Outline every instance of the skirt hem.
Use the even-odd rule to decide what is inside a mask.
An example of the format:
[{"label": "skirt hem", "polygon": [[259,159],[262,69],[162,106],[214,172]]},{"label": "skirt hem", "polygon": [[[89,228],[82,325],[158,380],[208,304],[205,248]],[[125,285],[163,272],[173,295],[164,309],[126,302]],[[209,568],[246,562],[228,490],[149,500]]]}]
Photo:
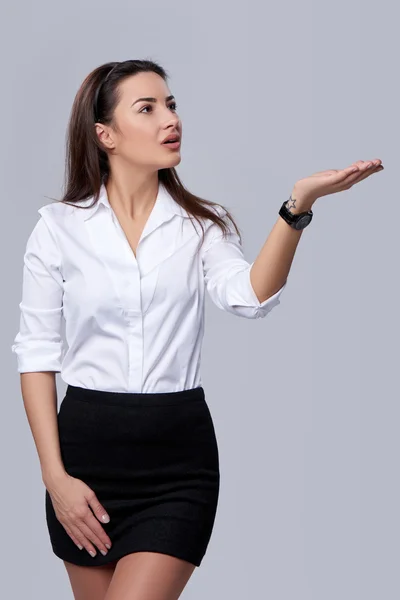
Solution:
[{"label": "skirt hem", "polygon": [[154,546],[141,543],[142,544],[129,546],[129,545],[112,556],[111,560],[109,555],[104,556],[97,550],[96,556],[92,558],[85,549],[78,551],[87,554],[87,557],[82,554],[82,560],[72,557],[53,546],[52,549],[53,553],[59,558],[78,566],[102,566],[116,562],[128,554],[140,552],[152,552],[164,554],[186,561],[198,567],[201,565],[202,559],[196,556],[167,548],[154,547]]}]

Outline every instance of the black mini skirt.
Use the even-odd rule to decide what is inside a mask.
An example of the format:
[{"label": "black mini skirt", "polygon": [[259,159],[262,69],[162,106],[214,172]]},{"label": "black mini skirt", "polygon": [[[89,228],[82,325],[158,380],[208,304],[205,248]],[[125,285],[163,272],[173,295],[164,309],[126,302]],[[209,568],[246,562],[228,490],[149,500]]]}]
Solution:
[{"label": "black mini skirt", "polygon": [[95,545],[97,555],[92,558],[85,548],[80,550],[57,519],[49,493],[45,492],[46,521],[53,551],[59,558],[81,566],[96,566],[113,562],[129,553],[143,551],[166,553],[200,566],[212,534],[217,508],[220,480],[218,447],[212,418],[206,401],[203,387],[174,392],[156,393],[138,393],[102,391],[69,385],[57,413],[61,453],[64,466],[68,474],[85,482],[95,493],[110,517],[110,523],[100,523],[112,541],[112,547],[104,557]]}]

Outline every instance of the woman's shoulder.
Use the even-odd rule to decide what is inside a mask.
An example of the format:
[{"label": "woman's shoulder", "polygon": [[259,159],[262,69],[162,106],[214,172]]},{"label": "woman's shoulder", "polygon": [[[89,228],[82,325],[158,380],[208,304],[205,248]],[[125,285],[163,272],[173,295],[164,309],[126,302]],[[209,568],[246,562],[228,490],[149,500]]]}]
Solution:
[{"label": "woman's shoulder", "polygon": [[59,201],[54,201],[41,206],[38,210],[39,214],[43,217],[50,217],[56,219],[60,218],[64,218],[73,214],[76,209],[77,208],[69,204]]},{"label": "woman's shoulder", "polygon": [[37,210],[40,216],[36,228],[37,230],[35,234],[45,236],[44,230],[47,229],[47,235],[59,244],[64,235],[66,234],[70,237],[75,235],[77,222],[73,216],[79,208],[70,204],[64,203],[60,201],[53,201],[43,205],[39,208]]}]

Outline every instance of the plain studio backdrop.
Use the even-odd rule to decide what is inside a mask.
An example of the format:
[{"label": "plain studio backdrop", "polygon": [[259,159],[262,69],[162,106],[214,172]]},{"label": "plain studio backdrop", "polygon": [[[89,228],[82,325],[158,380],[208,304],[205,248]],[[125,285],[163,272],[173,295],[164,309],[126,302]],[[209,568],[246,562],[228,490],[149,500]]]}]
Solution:
[{"label": "plain studio backdrop", "polygon": [[[221,488],[215,527],[205,559],[181,595],[192,600],[208,598],[295,600],[396,600],[400,597],[399,442],[399,244],[398,141],[399,135],[398,30],[399,12],[396,3],[286,1],[278,3],[214,1],[92,2],[26,2],[2,6],[1,182],[2,204],[1,266],[2,278],[2,317],[1,520],[2,597],[12,600],[26,598],[69,600],[72,596],[64,565],[52,552],[45,523],[44,490],[37,454],[24,411],[15,357],[10,348],[18,328],[24,247],[39,216],[36,209],[61,195],[64,167],[66,127],[73,99],[84,77],[95,67],[107,61],[152,58],[167,69],[183,126],[182,159],[176,170],[192,192],[226,206],[236,218],[243,235],[245,259],[255,260],[296,180],[324,169],[343,168],[358,160],[381,158],[385,170],[364,180],[350,190],[316,200],[313,222],[303,232],[281,302],[265,319],[241,319],[216,308],[207,297],[202,366],[204,389],[214,419],[220,452]],[[57,375],[59,402],[66,385]]]}]

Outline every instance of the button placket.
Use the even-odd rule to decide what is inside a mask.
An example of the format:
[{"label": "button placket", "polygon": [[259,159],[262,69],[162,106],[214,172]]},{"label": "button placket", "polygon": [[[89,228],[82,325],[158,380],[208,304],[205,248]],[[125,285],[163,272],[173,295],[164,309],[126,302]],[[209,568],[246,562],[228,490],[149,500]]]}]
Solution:
[{"label": "button placket", "polygon": [[125,309],[125,313],[128,323],[127,327],[128,347],[128,361],[129,365],[128,372],[128,380],[129,390],[136,392],[141,392],[142,384],[143,362],[143,321],[141,312],[133,309]]},{"label": "button placket", "polygon": [[125,276],[121,280],[120,296],[124,307],[123,313],[127,324],[128,364],[128,390],[140,393],[142,389],[143,358],[143,330],[142,307],[142,298],[141,279],[138,261],[134,254],[118,221],[114,217],[114,222],[125,249]]}]

